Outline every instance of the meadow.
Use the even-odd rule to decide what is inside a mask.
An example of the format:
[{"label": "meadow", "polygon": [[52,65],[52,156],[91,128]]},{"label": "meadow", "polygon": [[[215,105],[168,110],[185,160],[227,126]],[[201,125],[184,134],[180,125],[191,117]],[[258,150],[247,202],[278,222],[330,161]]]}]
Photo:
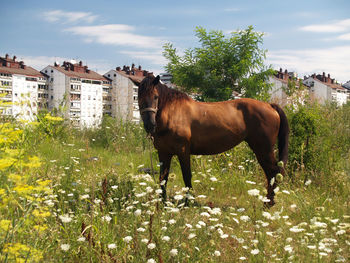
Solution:
[{"label": "meadow", "polygon": [[[274,207],[265,210],[262,200],[265,195],[265,177],[252,152],[246,144],[242,143],[232,150],[219,155],[192,157],[193,190],[185,189],[178,160],[173,158],[168,185],[168,199],[166,203],[162,202],[158,179],[159,165],[156,151],[151,145],[141,125],[120,122],[106,116],[100,128],[92,130],[77,130],[70,127],[59,117],[43,114],[34,123],[25,123],[3,118],[0,125],[0,262],[238,262],[350,262],[350,104],[338,108],[333,105],[323,106],[313,104],[286,109],[292,131],[290,139],[290,156],[286,176],[279,178]],[[154,176],[151,167],[151,155],[153,164]]]}]

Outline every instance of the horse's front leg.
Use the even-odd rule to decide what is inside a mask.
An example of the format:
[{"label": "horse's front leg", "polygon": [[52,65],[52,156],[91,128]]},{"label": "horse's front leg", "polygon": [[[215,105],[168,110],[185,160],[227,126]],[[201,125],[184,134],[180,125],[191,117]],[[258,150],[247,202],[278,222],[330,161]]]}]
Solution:
[{"label": "horse's front leg", "polygon": [[179,160],[182,172],[184,182],[186,187],[187,187],[190,189],[192,189],[192,185],[191,180],[192,176],[191,171],[190,154],[189,151],[186,151],[178,155]]},{"label": "horse's front leg", "polygon": [[165,202],[166,200],[166,186],[167,184],[170,167],[171,161],[173,155],[158,151],[158,155],[160,163],[160,172],[159,181],[161,186],[162,192],[163,201]]}]

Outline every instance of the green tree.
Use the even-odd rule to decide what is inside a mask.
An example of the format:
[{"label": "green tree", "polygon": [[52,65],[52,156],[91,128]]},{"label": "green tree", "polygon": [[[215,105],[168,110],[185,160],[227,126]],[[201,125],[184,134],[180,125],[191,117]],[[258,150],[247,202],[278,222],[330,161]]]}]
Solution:
[{"label": "green tree", "polygon": [[250,25],[246,30],[236,31],[227,36],[222,31],[216,30],[208,32],[203,27],[197,27],[195,31],[200,43],[200,47],[186,49],[183,56],[179,56],[175,47],[170,43],[165,44],[163,54],[168,61],[166,69],[173,77],[173,83],[185,89],[185,91],[195,93],[204,101],[219,101],[231,99],[234,91],[246,97],[255,98],[265,100],[269,99],[268,92],[270,85],[266,81],[269,76],[273,74],[273,70],[269,67],[265,66],[264,62],[266,55],[266,50],[259,48],[263,41],[263,33],[255,32]]}]

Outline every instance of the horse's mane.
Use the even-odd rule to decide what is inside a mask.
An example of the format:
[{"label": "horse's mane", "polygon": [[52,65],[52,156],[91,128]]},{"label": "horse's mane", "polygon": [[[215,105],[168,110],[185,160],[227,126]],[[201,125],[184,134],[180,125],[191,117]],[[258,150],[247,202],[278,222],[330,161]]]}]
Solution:
[{"label": "horse's mane", "polygon": [[187,94],[178,90],[167,87],[165,84],[160,83],[157,85],[157,89],[159,94],[159,106],[158,104],[159,109],[161,109],[168,103],[176,101],[189,100],[190,98]]},{"label": "horse's mane", "polygon": [[[158,109],[160,110],[167,104],[171,102],[185,100],[190,100],[190,97],[185,93],[178,90],[167,87],[165,84],[159,83],[156,87],[158,91],[159,97]],[[143,90],[139,90],[139,95],[141,96],[144,94],[146,94],[150,87],[152,82],[155,78],[154,76],[148,76],[141,82],[146,82],[148,83],[144,85],[145,89]]]}]

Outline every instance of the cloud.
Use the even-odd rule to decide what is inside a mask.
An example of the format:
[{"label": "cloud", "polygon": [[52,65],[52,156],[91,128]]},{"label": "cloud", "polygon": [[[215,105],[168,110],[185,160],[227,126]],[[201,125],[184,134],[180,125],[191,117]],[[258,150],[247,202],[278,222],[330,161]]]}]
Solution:
[{"label": "cloud", "polygon": [[[69,61],[73,58],[58,57],[50,56],[22,56],[20,54],[18,60],[23,60],[25,64],[36,69],[36,70],[40,71],[44,68],[49,65],[53,65],[56,60],[60,64],[62,64],[64,60],[65,61]],[[92,60],[86,61],[83,59],[75,59],[78,60],[82,60],[84,65],[87,65],[91,70],[96,71],[100,74],[104,74],[111,69],[115,67],[116,66],[107,61],[101,60]]]},{"label": "cloud", "polygon": [[82,22],[92,23],[96,20],[98,16],[93,14],[89,12],[68,12],[60,10],[50,10],[52,11],[48,11],[43,14],[43,17],[46,21],[54,23],[55,22],[59,22],[64,24]]},{"label": "cloud", "polygon": [[335,33],[344,32],[348,30],[350,30],[350,19],[343,19],[345,20],[340,20],[329,23],[323,24],[316,24],[305,26],[298,28],[302,31],[318,33]]},{"label": "cloud", "polygon": [[83,36],[87,42],[96,42],[102,44],[106,44],[120,46],[124,46],[142,48],[161,49],[164,42],[160,39],[155,37],[145,36],[133,33],[135,31],[135,27],[129,25],[119,24],[106,24],[108,25],[84,26],[80,26],[68,28],[63,31],[72,33],[76,35]]},{"label": "cloud", "polygon": [[301,77],[309,74],[326,72],[326,74],[331,74],[331,77],[336,79],[341,82],[345,82],[350,80],[350,64],[347,62],[350,61],[350,45],[346,46],[341,46],[330,48],[309,49],[299,50],[282,50],[270,51],[267,55],[267,62],[277,68],[281,67],[289,70],[290,71],[296,71]]},{"label": "cloud", "polygon": [[127,55],[135,59],[141,60],[145,60],[150,62],[155,65],[159,65],[164,66],[167,62],[163,55],[161,51],[120,51],[120,53]]}]

